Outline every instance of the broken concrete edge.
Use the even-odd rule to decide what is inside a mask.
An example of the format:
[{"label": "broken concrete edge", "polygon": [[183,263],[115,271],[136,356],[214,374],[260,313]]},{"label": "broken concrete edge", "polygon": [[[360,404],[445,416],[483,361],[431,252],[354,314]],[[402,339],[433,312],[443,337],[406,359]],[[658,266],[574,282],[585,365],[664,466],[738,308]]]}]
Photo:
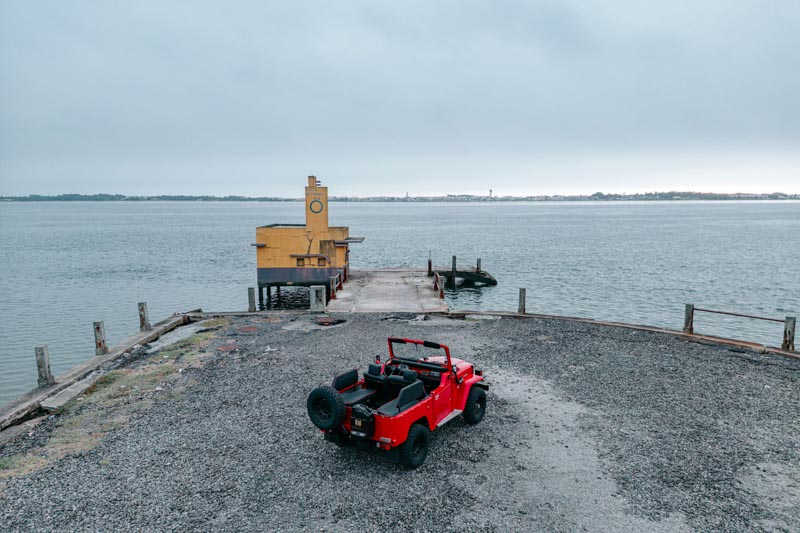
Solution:
[{"label": "broken concrete edge", "polygon": [[8,403],[0,408],[0,432],[23,422],[42,409],[42,403],[77,383],[98,370],[101,366],[118,358],[130,352],[139,346],[150,343],[166,333],[182,325],[189,323],[191,319],[186,315],[181,314],[170,317],[152,326],[151,330],[137,333],[127,339],[120,344],[111,348],[107,354],[96,356],[74,367],[65,373],[57,377],[55,383],[45,387],[34,389],[19,398]]},{"label": "broken concrete edge", "polygon": [[736,348],[761,354],[772,354],[800,361],[800,352],[790,352],[780,348],[767,346],[758,343],[707,335],[691,334],[678,330],[659,327],[619,322],[605,321],[588,318],[532,313],[521,314],[507,311],[452,311],[447,313],[430,313],[455,318],[464,318],[468,315],[499,316],[505,318],[555,320],[589,323],[597,325],[623,328],[679,336],[690,342],[712,345],[719,345]]}]

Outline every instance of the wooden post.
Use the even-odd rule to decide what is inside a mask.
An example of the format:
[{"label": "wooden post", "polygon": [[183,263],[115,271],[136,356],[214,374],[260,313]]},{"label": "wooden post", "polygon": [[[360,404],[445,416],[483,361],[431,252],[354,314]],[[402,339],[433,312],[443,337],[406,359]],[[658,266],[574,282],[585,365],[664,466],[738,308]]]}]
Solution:
[{"label": "wooden post", "polygon": [[795,351],[795,341],[796,321],[796,317],[791,316],[787,316],[785,319],[785,323],[782,346],[783,350],[791,351]]},{"label": "wooden post", "polygon": [[38,383],[39,387],[42,387],[53,384],[55,381],[50,369],[49,349],[47,345],[35,347],[35,351],[38,373]]},{"label": "wooden post", "polygon": [[107,344],[103,321],[93,322],[96,351],[95,349],[96,355],[103,355],[108,353],[108,349]]},{"label": "wooden post", "polygon": [[685,304],[685,313],[683,331],[684,333],[693,334],[693,327],[694,305],[692,304]]},{"label": "wooden post", "polygon": [[526,314],[526,288],[519,288],[519,293],[518,314]]},{"label": "wooden post", "polygon": [[256,312],[256,308],[255,289],[252,287],[248,287],[248,312]]},{"label": "wooden post", "polygon": [[429,257],[427,264],[427,273],[428,277],[432,277],[433,276],[432,261]]},{"label": "wooden post", "polygon": [[476,272],[478,272],[478,274],[481,270],[481,259],[479,258],[477,259]]},{"label": "wooden post", "polygon": [[336,299],[336,278],[335,276],[330,278],[330,299]]},{"label": "wooden post", "polygon": [[140,331],[148,331],[152,329],[149,320],[149,315],[146,301],[138,303],[138,310],[140,327]]},{"label": "wooden post", "polygon": [[457,265],[456,267],[457,260],[455,255],[453,255],[452,258],[452,282],[454,289],[455,287],[456,283],[456,279]]}]

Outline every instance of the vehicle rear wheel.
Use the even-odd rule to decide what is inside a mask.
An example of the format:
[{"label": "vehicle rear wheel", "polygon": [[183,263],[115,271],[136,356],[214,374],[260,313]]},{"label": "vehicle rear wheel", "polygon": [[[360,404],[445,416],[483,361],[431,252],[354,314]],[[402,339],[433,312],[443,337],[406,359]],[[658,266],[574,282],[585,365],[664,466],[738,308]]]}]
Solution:
[{"label": "vehicle rear wheel", "polygon": [[487,399],[485,391],[481,388],[476,386],[473,386],[466,401],[463,417],[468,424],[476,424],[481,421],[485,414]]},{"label": "vehicle rear wheel", "polygon": [[404,468],[411,469],[417,468],[423,464],[426,458],[428,452],[430,437],[430,432],[428,428],[422,424],[414,424],[410,429],[406,441],[399,447],[399,457],[400,463]]},{"label": "vehicle rear wheel", "polygon": [[345,404],[339,392],[331,386],[320,386],[313,390],[309,395],[307,402],[307,410],[309,417],[314,425],[322,430],[331,430],[336,428],[343,422],[346,412]]}]

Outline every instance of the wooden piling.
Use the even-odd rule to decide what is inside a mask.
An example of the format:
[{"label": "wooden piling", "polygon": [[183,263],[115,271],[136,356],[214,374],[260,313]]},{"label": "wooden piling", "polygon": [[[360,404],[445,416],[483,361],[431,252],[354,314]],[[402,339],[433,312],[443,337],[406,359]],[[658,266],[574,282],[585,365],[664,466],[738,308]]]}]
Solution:
[{"label": "wooden piling", "polygon": [[685,304],[685,313],[683,331],[685,333],[693,334],[693,326],[694,308],[694,304]]},{"label": "wooden piling", "polygon": [[103,355],[108,353],[107,341],[103,321],[99,321],[93,323],[94,334],[95,338],[96,355]]},{"label": "wooden piling", "polygon": [[53,384],[55,381],[50,368],[49,349],[47,345],[35,347],[35,352],[38,374],[38,382],[39,388]]},{"label": "wooden piling", "polygon": [[520,288],[519,291],[518,314],[526,314],[526,288]]},{"label": "wooden piling", "polygon": [[477,260],[476,267],[476,271],[479,272],[481,271],[481,260],[479,257]]},{"label": "wooden piling", "polygon": [[783,350],[791,351],[795,351],[795,343],[796,321],[796,317],[790,316],[785,317],[785,322],[782,346]]},{"label": "wooden piling", "polygon": [[147,306],[147,302],[138,302],[138,310],[140,327],[140,331],[150,331],[152,328],[149,319],[149,315]]},{"label": "wooden piling", "polygon": [[248,287],[248,312],[256,312],[256,306],[255,289],[252,287]]},{"label": "wooden piling", "polygon": [[455,255],[453,255],[452,258],[452,283],[454,289],[456,285],[457,265],[457,259]]},{"label": "wooden piling", "polygon": [[433,275],[432,263],[432,259],[429,258],[427,264],[427,273],[428,277],[432,277]]}]

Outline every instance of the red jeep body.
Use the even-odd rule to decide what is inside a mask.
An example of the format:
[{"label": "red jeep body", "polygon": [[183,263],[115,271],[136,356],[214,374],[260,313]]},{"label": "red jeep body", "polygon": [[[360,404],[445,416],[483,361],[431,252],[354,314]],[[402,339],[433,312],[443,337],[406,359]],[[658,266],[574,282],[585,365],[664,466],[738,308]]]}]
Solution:
[{"label": "red jeep body", "polygon": [[[410,431],[415,424],[421,424],[432,431],[464,412],[468,399],[474,404],[470,392],[475,388],[489,390],[481,372],[464,360],[452,358],[448,346],[427,341],[390,337],[388,341],[390,359],[385,363],[370,364],[369,372],[359,379],[356,369],[334,377],[333,387],[339,394],[345,408],[341,423],[330,429],[323,429],[325,438],[338,444],[352,443],[362,447],[374,447],[393,452],[406,442]],[[423,358],[399,357],[395,352],[395,345],[412,345],[442,351]],[[469,423],[478,423],[485,409],[485,392],[479,392],[480,405],[464,415]],[[309,413],[311,417],[312,398],[309,397]],[[387,383],[386,391],[382,392],[382,383]]]}]

